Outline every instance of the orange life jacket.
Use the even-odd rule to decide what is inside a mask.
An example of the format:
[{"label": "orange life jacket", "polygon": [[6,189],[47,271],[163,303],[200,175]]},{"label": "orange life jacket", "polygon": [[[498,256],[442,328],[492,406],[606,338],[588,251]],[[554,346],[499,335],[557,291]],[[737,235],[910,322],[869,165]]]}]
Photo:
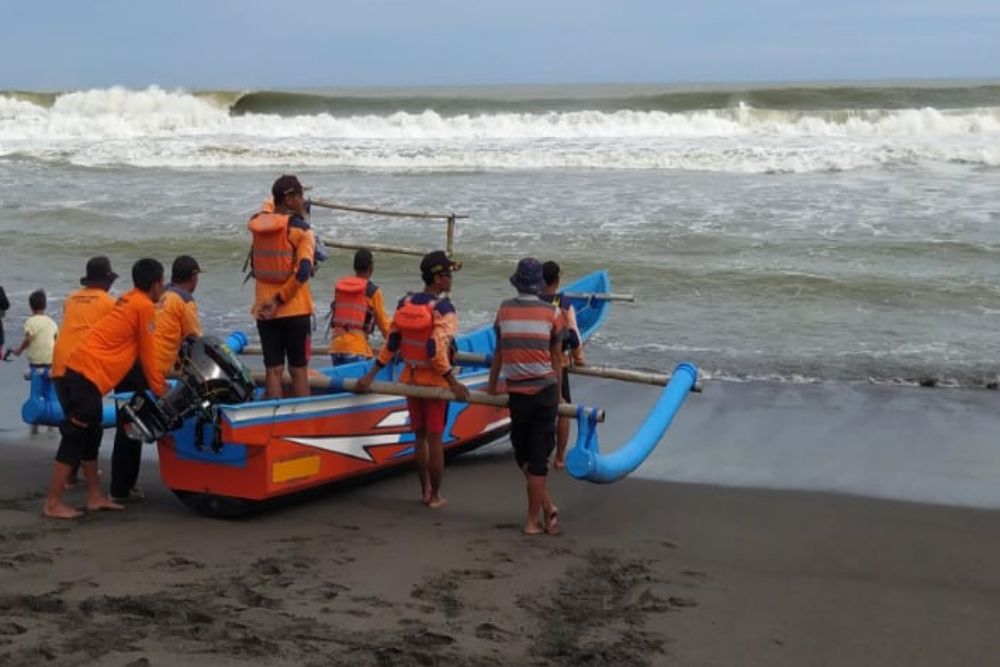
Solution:
[{"label": "orange life jacket", "polygon": [[262,282],[281,284],[288,280],[295,272],[294,262],[295,250],[289,239],[288,228],[290,217],[284,214],[262,211],[251,218],[248,224],[248,228],[253,236],[251,254],[251,267],[253,277]]},{"label": "orange life jacket", "polygon": [[331,324],[334,329],[341,329],[347,331],[358,330],[370,335],[374,329],[374,317],[368,302],[370,281],[365,278],[354,276],[348,276],[340,278],[334,285],[334,299]]},{"label": "orange life jacket", "polygon": [[407,296],[404,301],[403,305],[396,309],[393,318],[393,323],[399,331],[400,335],[399,354],[403,362],[412,368],[425,367],[430,367],[435,351],[433,336],[433,310],[437,302],[436,300],[423,304],[413,304],[411,297]]}]

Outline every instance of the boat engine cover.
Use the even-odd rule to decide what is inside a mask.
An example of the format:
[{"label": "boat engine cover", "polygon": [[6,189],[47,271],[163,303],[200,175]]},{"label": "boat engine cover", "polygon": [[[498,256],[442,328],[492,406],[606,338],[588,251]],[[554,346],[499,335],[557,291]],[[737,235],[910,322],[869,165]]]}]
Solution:
[{"label": "boat engine cover", "polygon": [[242,403],[252,399],[255,387],[250,372],[234,354],[217,338],[207,336],[202,338],[190,337],[182,346],[180,354],[181,371],[173,387],[163,397],[155,398],[146,392],[137,392],[123,407],[124,430],[130,438],[153,443],[170,431],[180,426],[185,419],[198,413],[208,417],[215,405]]}]

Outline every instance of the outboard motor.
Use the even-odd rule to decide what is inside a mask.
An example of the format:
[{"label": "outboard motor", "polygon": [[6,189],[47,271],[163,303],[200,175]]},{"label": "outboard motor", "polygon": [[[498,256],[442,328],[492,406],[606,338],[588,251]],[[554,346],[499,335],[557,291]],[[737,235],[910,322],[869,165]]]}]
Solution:
[{"label": "outboard motor", "polygon": [[181,348],[181,370],[174,386],[161,398],[153,398],[148,392],[137,392],[123,407],[125,433],[132,439],[154,442],[182,424],[188,417],[199,415],[207,421],[214,421],[214,407],[219,404],[234,404],[246,402],[252,398],[255,386],[249,371],[235,355],[217,338],[207,336],[202,338],[189,338]]}]

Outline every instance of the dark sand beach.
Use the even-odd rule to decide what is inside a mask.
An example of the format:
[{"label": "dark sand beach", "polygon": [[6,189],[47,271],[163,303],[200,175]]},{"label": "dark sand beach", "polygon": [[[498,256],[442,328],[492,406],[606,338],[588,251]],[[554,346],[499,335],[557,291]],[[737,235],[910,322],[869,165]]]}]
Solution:
[{"label": "dark sand beach", "polygon": [[[527,538],[519,533],[524,487],[505,446],[452,461],[444,487],[450,504],[438,512],[416,503],[416,481],[407,473],[238,521],[210,520],[192,513],[161,486],[150,447],[141,482],[148,499],[120,513],[92,514],[77,522],[44,521],[38,514],[57,437],[44,435],[31,439],[5,421],[0,457],[0,665],[631,665],[994,665],[1000,646],[1000,512],[820,493],[743,489],[636,479],[599,487],[555,475],[552,482],[562,515],[562,535]],[[725,401],[748,404],[739,387],[729,387]]]}]

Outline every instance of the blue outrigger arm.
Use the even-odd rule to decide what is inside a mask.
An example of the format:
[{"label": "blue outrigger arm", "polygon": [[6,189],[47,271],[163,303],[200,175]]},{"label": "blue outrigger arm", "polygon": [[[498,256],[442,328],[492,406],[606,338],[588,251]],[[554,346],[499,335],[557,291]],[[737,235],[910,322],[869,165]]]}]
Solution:
[{"label": "blue outrigger arm", "polygon": [[[22,404],[21,413],[22,420],[27,424],[38,425],[59,426],[64,420],[63,411],[47,369],[31,369],[30,374],[30,390],[28,399]],[[102,428],[112,428],[116,422],[116,413],[114,404],[105,404],[103,408],[102,421]]]},{"label": "blue outrigger arm", "polygon": [[693,364],[684,362],[677,365],[672,376],[649,415],[626,443],[616,451],[605,454],[600,453],[595,416],[591,410],[581,407],[577,414],[578,434],[576,445],[567,455],[567,470],[572,477],[596,483],[610,483],[624,478],[637,469],[647,458],[662,438],[697,379],[698,371]]}]

